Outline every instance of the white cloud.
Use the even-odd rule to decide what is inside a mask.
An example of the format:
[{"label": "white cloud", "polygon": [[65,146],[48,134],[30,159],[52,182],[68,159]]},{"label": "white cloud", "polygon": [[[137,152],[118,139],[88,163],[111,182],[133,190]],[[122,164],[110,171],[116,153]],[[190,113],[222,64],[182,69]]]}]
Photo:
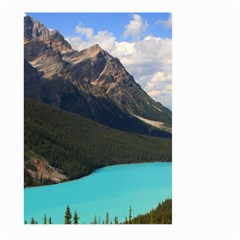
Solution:
[{"label": "white cloud", "polygon": [[167,84],[163,92],[167,94],[173,93],[172,92],[172,84]]},{"label": "white cloud", "polygon": [[116,39],[111,32],[105,31],[99,31],[98,33],[90,38],[90,41],[91,45],[98,43],[101,47],[109,52],[110,52],[114,49],[116,41]]},{"label": "white cloud", "polygon": [[129,36],[136,40],[140,39],[140,38],[145,31],[147,30],[149,25],[146,20],[145,20],[139,15],[134,13],[133,18],[125,27],[125,30],[123,34],[125,38]]},{"label": "white cloud", "polygon": [[153,97],[156,96],[160,95],[161,93],[161,92],[157,90],[153,90],[148,92],[147,92],[149,96]]},{"label": "white cloud", "polygon": [[158,20],[156,23],[163,26],[163,27],[167,28],[171,28],[172,26],[172,14],[169,14],[169,18],[166,20]]},{"label": "white cloud", "polygon": [[67,37],[64,39],[69,42],[73,49],[80,51],[92,45],[87,41],[82,40],[80,37]]},{"label": "white cloud", "polygon": [[171,94],[172,76],[172,39],[163,39],[158,37],[148,36],[141,40],[133,42],[122,41],[117,43],[116,39],[112,33],[107,31],[100,31],[85,40],[80,37],[69,37],[65,39],[72,45],[73,49],[80,50],[91,46],[97,43],[112,55],[120,60],[130,74],[134,76],[135,81],[139,83],[144,90],[155,100],[160,102],[171,109],[171,100],[172,92]]},{"label": "white cloud", "polygon": [[161,86],[165,86],[167,83],[165,82],[171,82],[172,77],[171,73],[162,71],[161,72],[157,72],[153,74],[152,78],[147,83],[145,88],[147,91],[151,91],[151,90],[159,88],[158,86],[163,85]]},{"label": "white cloud", "polygon": [[157,101],[158,101],[170,109],[172,108],[172,83],[167,83],[169,84],[163,85],[160,87],[158,88],[161,90],[157,90],[147,91],[147,93],[151,96]]},{"label": "white cloud", "polygon": [[157,101],[170,108],[171,106],[171,95],[172,73],[172,39],[164,39],[151,36],[146,36],[143,40],[131,43],[125,42],[116,43],[115,49],[110,53],[114,56],[118,57],[122,63],[126,68],[130,74],[134,76],[135,79],[147,93]]},{"label": "white cloud", "polygon": [[156,72],[153,76],[151,80],[153,82],[162,82],[171,81],[171,78],[173,76],[169,73],[161,72]]},{"label": "white cloud", "polygon": [[113,55],[119,58],[128,71],[133,75],[135,79],[145,90],[149,92],[155,90],[162,91],[166,84],[171,84],[172,76],[171,74],[172,70],[172,40],[153,37],[151,36],[147,36],[141,41],[133,43],[122,42],[116,44],[116,48],[112,52]]},{"label": "white cloud", "polygon": [[75,27],[75,32],[79,33],[79,34],[84,36],[89,39],[93,34],[93,29],[91,28],[87,28],[82,25],[84,24],[78,23],[80,24]]},{"label": "white cloud", "polygon": [[99,44],[102,48],[109,52],[111,52],[114,47],[115,47],[116,39],[111,32],[105,31],[100,31],[94,35],[89,36],[86,40],[82,39],[81,36],[75,37],[66,37],[66,40],[71,44],[72,48],[77,50],[79,51],[91,46],[95,44]]}]

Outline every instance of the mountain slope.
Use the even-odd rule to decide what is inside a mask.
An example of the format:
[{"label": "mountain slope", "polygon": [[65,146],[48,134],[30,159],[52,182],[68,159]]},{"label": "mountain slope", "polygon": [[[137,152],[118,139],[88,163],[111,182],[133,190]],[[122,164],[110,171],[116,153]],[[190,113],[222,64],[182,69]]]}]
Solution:
[{"label": "mountain slope", "polygon": [[[171,139],[166,139],[133,134],[113,129],[90,120],[81,116],[63,111],[49,105],[44,104],[37,101],[25,98],[24,111],[24,125],[25,133],[24,137],[25,153],[25,166],[25,173],[33,168],[30,159],[45,159],[50,166],[58,171],[66,179],[73,179],[85,176],[97,168],[116,164],[161,161],[171,161]],[[31,180],[25,184],[29,186]]]},{"label": "mountain slope", "polygon": [[153,127],[148,126],[138,119],[128,114],[111,101],[109,101],[105,98],[100,96],[95,96],[90,92],[79,89],[72,83],[56,75],[50,79],[44,78],[44,73],[40,72],[25,60],[24,65],[25,70],[24,93],[25,97],[31,98],[60,108],[66,111],[82,115],[98,122],[109,126],[118,129],[131,132],[135,132],[147,135],[165,137],[169,137],[170,133],[160,130],[160,131]]},{"label": "mountain slope", "polygon": [[[163,137],[171,137],[171,131],[167,130],[171,128],[171,112],[159,103],[156,102],[148,96],[134,80],[134,79],[126,70],[117,58],[115,58],[105,51],[98,45],[93,46],[80,52],[75,51],[58,31],[49,30],[42,24],[28,16],[24,17],[24,47],[25,69],[25,96],[53,105],[67,111],[82,115],[105,125],[122,130]],[[146,121],[142,121],[142,118],[159,122],[158,127],[151,125]]]},{"label": "mountain slope", "polygon": [[135,114],[147,118],[154,120],[161,120],[167,123],[171,123],[171,112],[160,104],[151,99],[134,80],[134,79],[126,70],[119,60],[115,58],[105,51],[97,44],[76,54],[70,61],[72,64],[70,69],[66,73],[65,77],[81,88],[91,89],[97,94],[102,95],[106,95],[121,108],[131,114]]}]

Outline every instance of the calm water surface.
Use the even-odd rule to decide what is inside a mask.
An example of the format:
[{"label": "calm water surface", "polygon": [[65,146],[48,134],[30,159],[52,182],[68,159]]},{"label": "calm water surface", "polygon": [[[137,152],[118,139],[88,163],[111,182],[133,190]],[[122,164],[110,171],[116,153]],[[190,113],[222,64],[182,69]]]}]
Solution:
[{"label": "calm water surface", "polygon": [[172,163],[153,163],[128,164],[106,167],[97,170],[90,175],[81,179],[55,185],[38,187],[24,189],[24,218],[29,223],[32,216],[40,223],[42,223],[44,214],[52,217],[52,222],[60,224],[64,222],[64,213],[67,205],[69,204],[73,214],[74,210],[76,209],[80,217],[79,223],[91,223],[95,215],[102,220],[105,219],[106,213],[108,211],[113,221],[115,214],[121,222],[128,216],[129,207],[131,206],[133,216],[146,212],[156,207],[159,202],[172,197]]}]

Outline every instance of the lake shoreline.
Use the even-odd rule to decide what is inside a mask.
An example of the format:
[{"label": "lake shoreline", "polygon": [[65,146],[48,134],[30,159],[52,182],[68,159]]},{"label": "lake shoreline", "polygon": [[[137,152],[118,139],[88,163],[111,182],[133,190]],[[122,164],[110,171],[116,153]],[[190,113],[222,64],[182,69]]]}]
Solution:
[{"label": "lake shoreline", "polygon": [[160,162],[162,161],[155,161],[151,162],[147,162],[133,163],[127,163],[111,165],[106,166],[94,169],[93,171],[86,175],[82,177],[74,179],[71,179],[64,181],[56,183],[43,185],[35,186],[28,186],[24,187],[24,191],[25,189],[38,188],[43,187],[52,186],[56,185],[70,182],[79,180],[89,176],[95,172],[101,169],[107,168],[110,167],[126,165],[142,164],[151,163],[172,163],[172,161]]}]

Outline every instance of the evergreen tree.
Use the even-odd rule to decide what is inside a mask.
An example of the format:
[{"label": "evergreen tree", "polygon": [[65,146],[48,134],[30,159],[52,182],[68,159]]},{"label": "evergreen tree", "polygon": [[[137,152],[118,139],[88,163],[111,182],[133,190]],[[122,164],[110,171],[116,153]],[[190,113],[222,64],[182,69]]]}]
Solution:
[{"label": "evergreen tree", "polygon": [[51,224],[52,224],[52,218],[50,216],[49,219],[48,223]]},{"label": "evergreen tree", "polygon": [[64,224],[71,224],[72,214],[71,216],[71,211],[69,205],[67,205],[65,213],[64,222]]},{"label": "evergreen tree", "polygon": [[106,216],[106,224],[109,224],[109,213],[107,211]]},{"label": "evergreen tree", "polygon": [[24,224],[27,224],[27,221],[25,219]]},{"label": "evergreen tree", "polygon": [[36,224],[36,222],[32,216],[30,223],[31,224]]},{"label": "evergreen tree", "polygon": [[114,224],[118,224],[118,219],[116,215],[114,219]]},{"label": "evergreen tree", "polygon": [[80,217],[78,215],[75,209],[74,216],[74,224],[78,224],[78,221]]},{"label": "evergreen tree", "polygon": [[132,222],[132,209],[130,205],[129,212],[129,219],[128,220],[130,225]]},{"label": "evergreen tree", "polygon": [[148,223],[153,224],[154,224],[153,211],[151,211],[150,214],[150,222]]},{"label": "evergreen tree", "polygon": [[47,224],[47,217],[45,213],[43,220],[43,224]]},{"label": "evergreen tree", "polygon": [[97,220],[96,215],[94,217],[93,224],[97,224]]}]

